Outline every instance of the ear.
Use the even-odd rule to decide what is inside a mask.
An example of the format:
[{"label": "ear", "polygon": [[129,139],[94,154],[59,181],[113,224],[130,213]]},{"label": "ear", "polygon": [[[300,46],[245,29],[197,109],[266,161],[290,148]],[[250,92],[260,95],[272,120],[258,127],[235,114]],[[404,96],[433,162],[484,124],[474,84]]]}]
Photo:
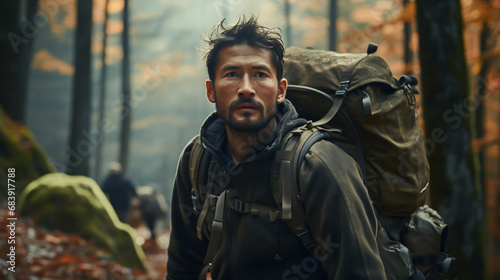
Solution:
[{"label": "ear", "polygon": [[279,83],[277,98],[277,103],[280,104],[285,100],[287,86],[288,84],[287,80],[284,78],[282,78]]},{"label": "ear", "polygon": [[215,95],[213,87],[213,82],[211,80],[207,80],[206,83],[206,90],[207,98],[211,103],[215,103],[216,101]]}]

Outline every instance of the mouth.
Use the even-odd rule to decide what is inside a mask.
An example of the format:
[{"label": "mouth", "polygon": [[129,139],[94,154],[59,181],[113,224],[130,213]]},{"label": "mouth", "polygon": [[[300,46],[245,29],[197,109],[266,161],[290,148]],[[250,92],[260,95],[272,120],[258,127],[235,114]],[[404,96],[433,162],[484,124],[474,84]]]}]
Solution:
[{"label": "mouth", "polygon": [[244,103],[245,104],[241,104],[234,107],[234,110],[260,110],[260,108],[259,106],[254,104]]},{"label": "mouth", "polygon": [[234,107],[233,110],[233,112],[240,114],[254,114],[261,111],[259,110],[262,109],[258,106],[253,104],[251,104],[245,103],[247,104],[242,104]]},{"label": "mouth", "polygon": [[235,113],[238,114],[242,114],[246,116],[257,114],[264,111],[264,106],[255,100],[250,98],[241,98],[231,103],[229,107],[229,112]]}]

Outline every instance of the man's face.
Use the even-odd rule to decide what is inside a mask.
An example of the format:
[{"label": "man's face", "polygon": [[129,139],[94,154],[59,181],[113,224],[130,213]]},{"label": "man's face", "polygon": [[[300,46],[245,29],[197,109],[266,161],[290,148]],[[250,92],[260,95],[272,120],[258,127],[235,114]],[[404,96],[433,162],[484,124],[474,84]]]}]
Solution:
[{"label": "man's face", "polygon": [[272,61],[272,54],[270,50],[252,47],[247,45],[237,45],[220,49],[218,56],[218,63],[215,69],[215,81],[206,81],[207,97],[209,101],[216,104],[217,111],[228,127],[236,131],[257,131],[267,126],[274,117],[276,112],[277,105],[284,101],[287,84],[285,78],[278,82],[277,78],[276,69]]}]

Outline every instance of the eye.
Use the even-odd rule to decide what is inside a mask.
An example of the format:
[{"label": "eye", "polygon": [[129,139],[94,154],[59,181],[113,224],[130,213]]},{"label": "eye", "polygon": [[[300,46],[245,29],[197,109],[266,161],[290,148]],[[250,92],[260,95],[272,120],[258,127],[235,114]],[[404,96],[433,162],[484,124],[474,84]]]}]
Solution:
[{"label": "eye", "polygon": [[266,73],[262,72],[257,72],[256,76],[259,78],[264,78],[268,76]]},{"label": "eye", "polygon": [[229,78],[233,78],[237,77],[237,73],[235,72],[228,72],[225,76]]}]

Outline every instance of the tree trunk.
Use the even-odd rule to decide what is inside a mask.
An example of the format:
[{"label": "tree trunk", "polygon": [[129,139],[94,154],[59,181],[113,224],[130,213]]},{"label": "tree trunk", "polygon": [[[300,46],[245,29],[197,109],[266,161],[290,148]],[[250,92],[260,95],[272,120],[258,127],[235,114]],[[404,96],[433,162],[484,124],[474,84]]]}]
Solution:
[{"label": "tree trunk", "polygon": [[38,0],[27,0],[26,15],[20,15],[20,6],[22,2],[18,1],[3,1],[0,4],[0,54],[0,75],[2,81],[0,83],[0,104],[13,121],[25,122],[26,112],[26,108],[27,87],[34,40],[41,26],[46,23],[47,18],[40,15],[35,16],[38,8]]},{"label": "tree trunk", "polygon": [[[34,38],[30,40],[24,45],[22,50],[20,54],[20,70],[18,83],[19,85],[19,117],[20,121],[25,122],[26,114],[26,104],[28,88],[28,83],[33,53]],[[45,24],[47,20],[46,15],[37,14],[39,0],[27,0],[27,9],[26,13],[29,20],[31,20],[36,29],[36,33],[38,33],[38,28]]]},{"label": "tree trunk", "polygon": [[337,0],[330,0],[329,11],[330,26],[329,27],[329,50],[334,51],[338,50],[337,49],[337,32],[336,28],[337,12],[338,7],[337,2]]},{"label": "tree trunk", "polygon": [[105,108],[106,92],[106,57],[107,35],[108,20],[109,16],[108,7],[109,0],[105,0],[105,17],[103,27],[103,47],[101,57],[102,64],[100,85],[99,104],[98,128],[98,132],[101,136],[98,142],[96,147],[95,162],[95,181],[100,182],[101,173],[102,155],[102,148],[104,144],[105,133],[100,129],[104,121]]},{"label": "tree trunk", "polygon": [[73,175],[83,175],[88,176],[89,157],[93,150],[95,143],[89,139],[91,101],[91,41],[92,19],[92,1],[82,0],[77,0],[77,20],[75,50],[75,73],[73,79],[73,94],[71,116],[70,139],[65,158],[66,168],[66,173]]},{"label": "tree trunk", "polygon": [[459,0],[424,1],[417,0],[417,18],[418,22],[421,72],[421,79],[427,154],[431,168],[430,188],[431,206],[439,212],[449,226],[448,237],[448,251],[455,259],[446,277],[450,279],[485,279],[485,263],[483,247],[484,237],[484,211],[476,166],[477,158],[472,150],[473,128],[473,110],[469,93],[469,87],[464,50],[461,5]]},{"label": "tree trunk", "polygon": [[120,145],[119,161],[121,164],[123,173],[127,173],[128,166],[130,134],[131,116],[131,111],[130,76],[130,66],[129,43],[129,22],[128,18],[129,14],[129,0],[124,0],[123,21],[123,30],[122,39],[123,55],[122,78],[122,107],[121,122]]},{"label": "tree trunk", "polygon": [[291,28],[290,17],[291,9],[289,0],[284,0],[284,5],[285,5],[284,9],[285,17],[285,32],[286,46],[289,47],[293,45],[292,35],[291,32]]},{"label": "tree trunk", "polygon": [[[494,81],[500,77],[500,54],[494,53],[500,33],[500,28],[498,25],[498,19],[493,16],[481,17],[484,20],[480,39],[481,60],[482,68],[477,78],[475,96],[478,101],[477,114],[478,149],[482,166],[481,173],[484,184],[486,214],[486,218],[488,233],[486,252],[488,259],[487,265],[489,274],[492,279],[500,279],[500,267],[497,266],[500,261],[500,168],[499,160],[500,148],[499,140],[500,136],[500,110],[497,105],[500,100],[500,95],[498,91],[498,83]],[[494,10],[491,6],[490,1],[482,1],[490,10]],[[495,90],[495,82],[497,85]]]},{"label": "tree trunk", "polygon": [[30,41],[22,35],[19,19],[20,7],[20,2],[14,1],[3,1],[0,5],[0,57],[0,79],[2,79],[0,86],[2,94],[0,94],[0,103],[7,115],[13,120],[18,121],[20,120],[19,111],[19,102],[17,93],[18,91],[17,77],[19,72],[19,67],[18,56],[20,51],[20,47]]},{"label": "tree trunk", "polygon": [[[408,75],[412,75],[413,73],[412,69],[413,57],[413,52],[411,51],[410,44],[412,33],[412,26],[411,22],[404,22],[404,52],[405,74]],[[403,0],[403,6],[406,7],[406,5],[411,1],[409,0]]]}]

